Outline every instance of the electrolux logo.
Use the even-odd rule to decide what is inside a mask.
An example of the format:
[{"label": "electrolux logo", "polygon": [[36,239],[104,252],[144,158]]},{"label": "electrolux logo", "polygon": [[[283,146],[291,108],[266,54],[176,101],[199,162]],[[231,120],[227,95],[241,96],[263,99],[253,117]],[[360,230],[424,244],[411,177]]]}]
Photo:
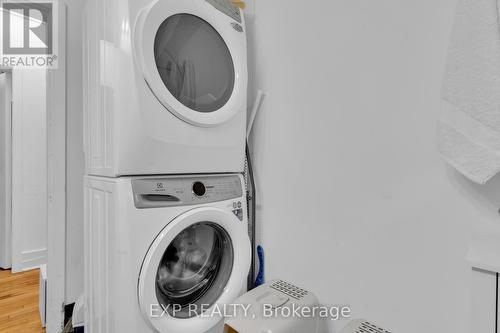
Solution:
[{"label": "electrolux logo", "polygon": [[28,2],[24,1],[3,1],[1,4],[2,34],[2,57],[0,62],[0,66],[6,67],[49,68],[55,68],[57,65],[57,23],[55,19],[57,16],[57,6],[55,1],[32,1]]}]

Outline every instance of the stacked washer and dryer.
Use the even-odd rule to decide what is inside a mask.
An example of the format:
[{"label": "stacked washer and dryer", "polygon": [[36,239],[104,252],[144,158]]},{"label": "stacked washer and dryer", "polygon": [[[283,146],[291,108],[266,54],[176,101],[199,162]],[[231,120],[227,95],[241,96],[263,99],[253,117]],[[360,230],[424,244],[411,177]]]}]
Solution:
[{"label": "stacked washer and dryer", "polygon": [[85,328],[88,333],[142,332],[189,333],[222,332],[222,321],[217,310],[232,302],[245,291],[252,251],[248,234],[246,192],[243,176],[246,130],[247,82],[246,29],[242,11],[226,0],[88,0],[84,15],[84,146],[86,161],[85,196]]}]

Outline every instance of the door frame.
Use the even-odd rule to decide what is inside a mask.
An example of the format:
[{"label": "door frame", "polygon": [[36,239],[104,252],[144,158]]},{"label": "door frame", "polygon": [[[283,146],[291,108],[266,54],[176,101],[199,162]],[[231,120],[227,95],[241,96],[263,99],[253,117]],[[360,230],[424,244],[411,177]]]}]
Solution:
[{"label": "door frame", "polygon": [[67,6],[63,1],[58,1],[58,41],[59,45],[58,64],[58,69],[49,70],[47,74],[47,157],[47,222],[48,226],[47,247],[47,297],[46,301],[47,333],[61,333],[64,325],[64,313],[66,290],[66,166],[66,71],[66,61],[67,45],[66,41],[67,31]]},{"label": "door frame", "polygon": [[[12,71],[12,99],[13,103],[12,118],[11,193],[12,197],[11,214],[12,218],[11,229],[11,267],[12,273],[18,273],[24,271],[35,269],[46,263],[47,255],[47,224],[46,205],[47,199],[47,175],[46,106],[43,111],[38,105],[46,100],[46,70],[36,69],[14,69]],[[35,136],[40,138],[35,142],[38,147],[34,148],[28,143],[30,139],[24,134],[30,130],[28,126],[36,126]],[[42,224],[37,231],[31,231],[33,219],[40,214],[45,215],[45,219],[41,217],[35,223]],[[39,214],[31,215],[25,208],[32,205]],[[34,151],[43,153],[39,156],[42,160],[33,160]],[[42,186],[30,187],[35,181]],[[25,240],[30,238],[34,243]],[[34,125],[35,117],[39,117]],[[37,110],[36,114],[30,112]],[[32,177],[36,174],[36,180]]]},{"label": "door frame", "polygon": [[5,75],[6,85],[5,95],[8,100],[4,102],[7,109],[5,117],[5,124],[0,124],[0,125],[5,126],[5,136],[2,140],[5,147],[5,180],[6,178],[5,191],[6,198],[5,207],[5,215],[1,217],[4,219],[5,226],[2,222],[1,227],[5,233],[2,238],[2,250],[0,253],[0,268],[9,269],[12,264],[12,242],[11,244],[12,236],[12,73],[10,69],[2,69],[2,75]]}]

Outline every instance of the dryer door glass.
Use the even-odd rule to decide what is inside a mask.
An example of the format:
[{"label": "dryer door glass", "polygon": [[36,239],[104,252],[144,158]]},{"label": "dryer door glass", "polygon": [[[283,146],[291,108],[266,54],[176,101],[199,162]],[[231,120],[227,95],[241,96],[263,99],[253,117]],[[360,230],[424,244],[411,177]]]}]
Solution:
[{"label": "dryer door glass", "polygon": [[225,105],[232,95],[235,82],[235,73],[233,61],[228,47],[220,35],[210,24],[198,17],[190,14],[177,14],[166,19],[160,26],[155,38],[154,51],[156,65],[162,80],[172,95],[180,102],[192,110],[205,113],[217,111]]},{"label": "dryer door glass", "polygon": [[177,236],[168,247],[162,258],[157,272],[156,285],[156,293],[158,300],[171,316],[178,318],[190,318],[200,314],[214,304],[222,294],[232,272],[234,254],[231,240],[227,232],[219,226],[210,222],[203,222],[188,227]]}]

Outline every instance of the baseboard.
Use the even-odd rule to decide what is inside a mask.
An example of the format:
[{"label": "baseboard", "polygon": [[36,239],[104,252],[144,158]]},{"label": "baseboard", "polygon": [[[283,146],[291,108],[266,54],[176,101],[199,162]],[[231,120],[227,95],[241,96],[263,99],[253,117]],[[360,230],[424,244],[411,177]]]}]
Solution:
[{"label": "baseboard", "polygon": [[27,270],[37,268],[42,265],[46,263],[47,254],[47,250],[48,249],[44,248],[42,249],[27,251],[25,251],[21,253],[21,260],[22,270]]},{"label": "baseboard", "polygon": [[25,251],[20,254],[20,258],[14,258],[12,265],[12,273],[17,273],[34,269],[38,269],[41,265],[46,264],[47,254],[47,249],[46,248],[42,249]]}]

